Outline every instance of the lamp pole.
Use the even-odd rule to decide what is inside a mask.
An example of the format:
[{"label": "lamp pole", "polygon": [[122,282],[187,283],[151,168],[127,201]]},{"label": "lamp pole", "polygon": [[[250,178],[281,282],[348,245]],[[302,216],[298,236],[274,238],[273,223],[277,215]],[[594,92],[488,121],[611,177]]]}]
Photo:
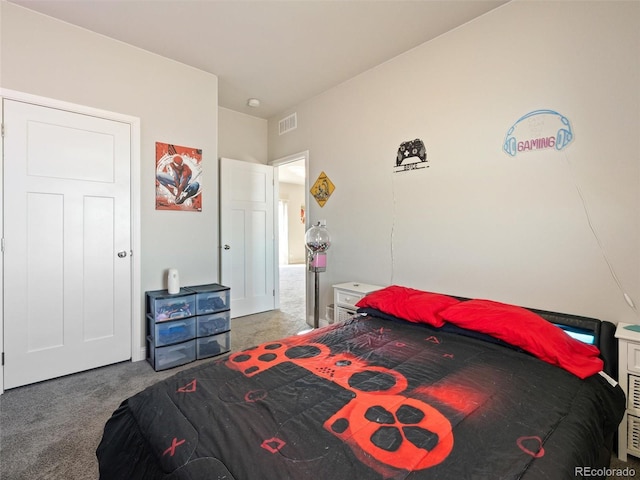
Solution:
[{"label": "lamp pole", "polygon": [[315,285],[314,308],[314,323],[313,328],[317,329],[319,326],[319,272],[316,270],[314,274],[315,278]]}]

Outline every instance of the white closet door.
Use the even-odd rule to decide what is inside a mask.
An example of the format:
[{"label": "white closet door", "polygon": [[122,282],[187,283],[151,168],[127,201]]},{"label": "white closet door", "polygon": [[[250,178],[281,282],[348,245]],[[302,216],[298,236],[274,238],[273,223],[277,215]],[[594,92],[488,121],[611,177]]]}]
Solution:
[{"label": "white closet door", "polygon": [[3,103],[5,130],[4,180],[5,262],[4,300],[5,388],[10,388],[122,361],[131,358],[130,163],[130,125],[121,122],[5,99]]}]

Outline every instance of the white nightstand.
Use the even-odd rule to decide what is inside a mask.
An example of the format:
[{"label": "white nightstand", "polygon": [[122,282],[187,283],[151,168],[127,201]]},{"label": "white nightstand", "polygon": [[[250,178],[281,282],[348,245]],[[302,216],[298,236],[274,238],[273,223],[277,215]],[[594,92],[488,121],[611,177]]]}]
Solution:
[{"label": "white nightstand", "polygon": [[626,329],[629,324],[618,323],[615,335],[619,343],[619,383],[627,398],[626,410],[618,431],[618,458],[623,461],[627,461],[627,453],[640,458],[640,332]]},{"label": "white nightstand", "polygon": [[333,285],[334,291],[334,321],[341,321],[345,320],[356,313],[357,309],[355,305],[361,298],[370,293],[385,288],[381,286],[353,282],[339,284]]}]

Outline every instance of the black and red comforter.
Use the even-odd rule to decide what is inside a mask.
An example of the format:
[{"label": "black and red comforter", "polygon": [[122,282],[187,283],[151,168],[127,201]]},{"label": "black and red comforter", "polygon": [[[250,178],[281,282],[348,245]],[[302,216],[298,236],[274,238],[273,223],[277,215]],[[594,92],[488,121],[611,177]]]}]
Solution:
[{"label": "black and red comforter", "polygon": [[224,479],[228,480],[385,479],[574,479],[578,468],[608,466],[610,442],[625,409],[622,390],[597,373],[584,379],[514,348],[440,328],[364,315],[341,324],[262,345],[180,373],[124,401],[108,422],[98,452],[101,479]]}]

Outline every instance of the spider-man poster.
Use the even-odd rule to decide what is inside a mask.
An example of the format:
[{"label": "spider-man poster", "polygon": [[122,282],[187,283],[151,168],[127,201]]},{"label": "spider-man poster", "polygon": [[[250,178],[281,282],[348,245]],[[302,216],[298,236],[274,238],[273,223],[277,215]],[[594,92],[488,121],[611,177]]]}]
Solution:
[{"label": "spider-man poster", "polygon": [[156,210],[202,211],[202,198],[201,194],[202,188],[201,178],[202,168],[201,162],[203,150],[194,148],[156,142]]}]

